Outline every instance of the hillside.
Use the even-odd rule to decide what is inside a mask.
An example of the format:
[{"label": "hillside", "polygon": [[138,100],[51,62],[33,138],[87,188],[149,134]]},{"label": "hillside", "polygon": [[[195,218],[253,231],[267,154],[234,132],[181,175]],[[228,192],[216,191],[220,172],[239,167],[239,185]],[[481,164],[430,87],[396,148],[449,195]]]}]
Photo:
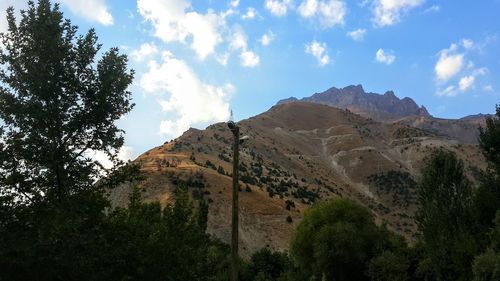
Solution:
[{"label": "hillside", "polygon": [[343,109],[348,109],[353,112],[365,117],[374,119],[378,121],[395,121],[401,118],[411,116],[418,116],[431,117],[424,106],[420,107],[412,99],[407,97],[400,99],[395,96],[394,92],[388,91],[382,95],[370,92],[365,92],[362,85],[351,85],[340,89],[333,87],[323,92],[313,94],[312,96],[303,98],[299,100],[293,97],[279,101],[278,104],[296,101],[318,103],[327,105]]},{"label": "hillside", "polygon": [[[455,139],[444,137],[401,123],[384,123],[365,118],[350,111],[320,104],[303,102],[290,102],[275,106],[266,112],[238,123],[242,134],[251,137],[241,148],[240,195],[240,231],[242,252],[249,253],[266,246],[282,250],[287,248],[289,238],[303,211],[315,201],[338,196],[353,198],[370,209],[379,223],[384,221],[392,229],[412,240],[416,227],[412,219],[415,208],[415,184],[423,159],[436,149],[443,148],[456,152],[459,157],[467,160],[467,171],[471,180],[476,180],[483,161],[476,145],[463,143]],[[172,191],[177,184],[184,182],[191,186],[193,197],[204,197],[209,203],[209,214],[208,231],[227,242],[230,236],[231,162],[231,133],[224,122],[209,126],[204,130],[191,129],[175,140],[150,150],[136,159],[148,177],[141,185],[145,200],[158,200],[163,204],[169,202]],[[128,187],[112,190],[111,199],[116,205],[126,202]],[[292,223],[287,222],[288,215],[292,218]]]},{"label": "hillside", "polygon": [[347,109],[364,117],[387,123],[399,123],[426,130],[441,136],[459,140],[468,143],[477,143],[478,131],[478,125],[484,125],[485,119],[488,115],[481,114],[468,116],[460,119],[449,119],[437,118],[429,114],[427,110],[424,106],[418,106],[413,99],[406,97],[401,99],[396,96],[393,91],[388,91],[382,95],[377,93],[367,92],[363,89],[362,85],[351,85],[340,89],[333,87],[321,93],[316,93],[309,97],[305,97],[299,100],[293,97],[281,100],[277,104],[282,104],[292,102],[309,102],[323,104],[342,109]]}]

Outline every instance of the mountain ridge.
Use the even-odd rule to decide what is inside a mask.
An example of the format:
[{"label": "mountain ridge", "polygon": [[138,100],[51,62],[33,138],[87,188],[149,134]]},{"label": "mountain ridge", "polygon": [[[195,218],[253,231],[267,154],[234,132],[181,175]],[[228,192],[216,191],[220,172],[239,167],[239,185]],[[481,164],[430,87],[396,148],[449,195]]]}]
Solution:
[{"label": "mountain ridge", "polygon": [[477,143],[478,133],[477,126],[485,126],[485,117],[491,117],[491,115],[479,114],[466,116],[459,119],[452,119],[438,118],[431,115],[423,105],[418,106],[414,100],[408,97],[398,98],[393,91],[387,91],[383,94],[369,92],[365,92],[362,85],[350,85],[343,88],[332,87],[325,91],[300,99],[293,97],[283,99],[277,102],[277,105],[294,102],[309,102],[327,105],[332,107],[349,110],[364,117],[373,119],[380,122],[393,123],[399,122],[414,127],[432,132],[432,133],[459,140],[468,143]]},{"label": "mountain ridge", "polygon": [[[378,223],[386,223],[389,228],[412,240],[415,234],[416,226],[412,218],[415,210],[415,185],[425,158],[438,149],[445,149],[455,152],[460,159],[468,159],[465,171],[471,180],[475,181],[484,162],[476,144],[463,143],[459,140],[438,135],[400,122],[386,123],[367,118],[348,110],[311,102],[291,102],[274,106],[267,111],[237,123],[243,136],[248,134],[249,138],[240,148],[240,242],[242,254],[248,255],[264,247],[280,250],[287,250],[289,240],[303,213],[313,202],[339,197],[351,198],[370,209]],[[208,232],[226,242],[230,241],[232,134],[225,123],[216,123],[203,130],[190,129],[178,138],[146,152],[133,161],[139,164],[147,179],[139,183],[145,201],[159,201],[163,206],[171,201],[172,193],[179,184],[189,185],[193,198],[202,198],[209,203]],[[124,186],[110,191],[110,198],[114,205],[125,205],[130,187]]]},{"label": "mountain ridge", "polygon": [[419,116],[432,117],[424,106],[418,106],[413,99],[406,97],[401,99],[396,96],[393,91],[387,91],[383,94],[369,92],[365,92],[362,85],[350,85],[343,88],[332,87],[323,92],[315,93],[311,96],[300,99],[293,97],[281,100],[276,104],[281,104],[289,102],[310,102],[319,103],[343,109],[348,109],[355,113],[359,114],[365,117],[372,118],[378,121],[394,121],[401,118],[409,116]]}]

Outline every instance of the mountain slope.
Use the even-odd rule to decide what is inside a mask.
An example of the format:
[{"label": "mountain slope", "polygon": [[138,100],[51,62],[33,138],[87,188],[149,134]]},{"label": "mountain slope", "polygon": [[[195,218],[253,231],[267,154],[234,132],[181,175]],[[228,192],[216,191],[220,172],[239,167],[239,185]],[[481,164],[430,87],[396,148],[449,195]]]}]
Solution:
[{"label": "mountain slope", "polygon": [[283,104],[293,102],[309,102],[323,104],[342,109],[347,109],[362,116],[373,119],[380,122],[393,123],[397,122],[414,127],[426,130],[441,136],[459,140],[468,143],[477,143],[478,131],[478,127],[485,124],[485,118],[489,116],[480,114],[466,117],[457,120],[449,119],[436,118],[430,115],[424,106],[419,107],[412,99],[407,97],[400,99],[394,95],[394,92],[388,91],[383,95],[369,92],[365,92],[361,85],[352,85],[340,89],[333,87],[323,92],[313,94],[312,96],[303,98],[299,100],[293,97],[279,101],[277,104]]},{"label": "mountain slope", "polygon": [[[415,183],[424,158],[437,149],[443,148],[456,152],[459,157],[467,160],[467,171],[471,181],[475,179],[483,161],[476,145],[466,144],[400,123],[382,123],[360,116],[349,111],[315,103],[299,102],[290,102],[273,107],[264,113],[238,123],[242,134],[251,137],[241,148],[240,161],[240,218],[241,250],[247,254],[266,246],[281,250],[286,249],[291,234],[305,208],[316,201],[338,196],[351,198],[368,207],[374,214],[378,222],[386,222],[388,226],[411,240],[416,228],[412,218],[415,208]],[[206,130],[190,129],[177,139],[144,153],[134,161],[140,164],[147,177],[141,184],[145,200],[158,200],[163,204],[169,202],[172,190],[179,184],[183,182],[190,186],[194,197],[204,197],[209,203],[208,231],[228,243],[230,236],[231,169],[231,133],[223,122],[209,126]],[[116,204],[124,204],[127,197],[127,186],[111,191],[111,199]],[[291,223],[287,221],[288,215],[292,219]]]},{"label": "mountain slope", "polygon": [[[393,121],[404,117],[413,116],[420,116],[431,117],[424,106],[420,107],[410,98],[406,97],[402,99],[397,98],[391,90],[382,95],[375,93],[366,93],[361,85],[352,85],[340,89],[333,87],[323,92],[313,94],[312,96],[301,99],[302,102],[310,102],[323,104],[343,109],[348,109],[353,112],[361,115],[365,117],[374,119],[378,121]],[[277,102],[280,104],[295,101],[299,101],[295,98],[290,98]]]}]

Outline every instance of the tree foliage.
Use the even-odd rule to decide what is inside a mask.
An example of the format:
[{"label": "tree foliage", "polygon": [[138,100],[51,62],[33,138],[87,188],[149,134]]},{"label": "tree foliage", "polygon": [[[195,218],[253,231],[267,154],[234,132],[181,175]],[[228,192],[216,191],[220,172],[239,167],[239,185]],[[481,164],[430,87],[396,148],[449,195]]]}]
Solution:
[{"label": "tree foliage", "polygon": [[500,208],[500,118],[500,107],[496,106],[496,116],[491,118],[486,118],[486,127],[484,128],[480,127],[479,145],[482,150],[483,154],[488,162],[488,169],[483,176],[480,184],[475,194],[475,209],[478,221],[481,227],[481,232],[487,232],[490,228],[494,226],[493,222],[496,213]]},{"label": "tree foliage", "polygon": [[496,116],[486,118],[486,127],[484,128],[480,127],[479,130],[480,134],[479,141],[479,145],[482,150],[484,155],[490,164],[490,167],[500,174],[500,118],[500,106],[496,105]]},{"label": "tree foliage", "polygon": [[199,223],[199,216],[205,214],[199,208],[195,208],[188,195],[186,188],[179,188],[175,194],[175,202],[162,209],[159,203],[142,203],[139,188],[136,187],[130,197],[127,208],[119,208],[106,215],[92,193],[87,193],[90,197],[84,198],[81,192],[78,197],[72,195],[70,206],[61,207],[50,204],[25,207],[17,212],[19,218],[6,222],[0,229],[0,280],[226,280],[228,247],[210,238]]},{"label": "tree foliage", "polygon": [[399,255],[392,251],[386,251],[371,260],[368,269],[368,274],[371,278],[371,280],[378,281],[404,281],[409,280],[409,260],[403,255]]},{"label": "tree foliage", "polygon": [[472,190],[464,172],[463,162],[457,158],[455,154],[451,152],[440,150],[431,157],[423,170],[418,189],[419,207],[416,219],[424,242],[427,257],[429,258],[432,270],[438,280],[470,280],[470,265],[476,250],[475,240],[473,235],[475,228],[472,213]]},{"label": "tree foliage", "polygon": [[[133,71],[127,70],[127,58],[115,48],[102,52],[93,28],[84,35],[77,35],[77,27],[64,18],[57,4],[51,5],[50,0],[39,0],[36,4],[31,1],[18,22],[11,7],[7,12],[8,31],[0,36],[0,160],[0,280],[195,280],[218,281],[228,280],[229,247],[206,233],[209,207],[199,192],[195,202],[180,180],[172,203],[162,207],[158,202],[143,203],[140,187],[134,185],[143,178],[139,166],[130,164],[108,171],[88,156],[90,151],[102,151],[117,165],[116,153],[123,144],[123,133],[114,122],[133,108],[128,88],[133,78]],[[291,241],[290,254],[263,249],[253,254],[248,261],[241,260],[240,277],[242,281],[286,280],[290,281],[331,280],[500,280],[500,109],[497,105],[497,117],[487,119],[486,127],[480,129],[479,145],[489,165],[477,190],[473,190],[465,175],[464,164],[453,153],[442,150],[435,153],[426,163],[418,187],[419,208],[416,217],[422,237],[410,248],[403,238],[382,225],[378,226],[369,210],[349,199],[336,199],[318,203],[306,211]],[[102,192],[123,182],[134,187],[126,207],[113,209]],[[391,188],[404,190],[401,181],[393,181]],[[282,180],[280,186],[286,189],[287,183]],[[187,181],[196,186],[204,183]]]},{"label": "tree foliage", "polygon": [[102,151],[116,162],[116,153],[123,144],[122,131],[116,127],[114,122],[132,109],[130,93],[127,89],[133,78],[133,72],[127,69],[127,57],[118,53],[118,48],[113,48],[103,53],[101,58],[96,60],[101,47],[97,40],[97,36],[93,28],[84,35],[77,35],[77,27],[63,17],[58,4],[52,5],[49,0],[40,0],[37,4],[30,2],[27,10],[22,12],[18,24],[12,7],[7,10],[8,31],[0,35],[0,40],[4,47],[0,49],[0,113],[1,125],[0,168],[3,172],[0,178],[0,186],[4,194],[11,192],[16,196],[33,202],[41,199],[56,198],[60,200],[69,194],[92,188],[96,177],[103,172],[103,167],[89,157],[87,153],[94,151]]},{"label": "tree foliage", "polygon": [[281,280],[285,278],[284,275],[291,267],[291,262],[287,253],[274,252],[267,248],[263,248],[252,255],[249,261],[246,269],[243,273],[242,280],[264,281],[265,280]]},{"label": "tree foliage", "polygon": [[380,252],[391,249],[393,244],[383,231],[375,225],[373,218],[368,210],[353,201],[346,199],[333,199],[333,200],[319,203],[307,211],[298,227],[290,245],[292,255],[299,267],[318,280],[324,279],[329,280],[368,280],[367,271],[368,262]]}]

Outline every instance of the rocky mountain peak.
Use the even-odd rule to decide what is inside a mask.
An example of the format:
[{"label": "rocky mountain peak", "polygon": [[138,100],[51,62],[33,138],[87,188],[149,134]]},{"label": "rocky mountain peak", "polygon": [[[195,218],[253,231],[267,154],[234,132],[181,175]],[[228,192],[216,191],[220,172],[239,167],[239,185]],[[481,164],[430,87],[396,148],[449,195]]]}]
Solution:
[{"label": "rocky mountain peak", "polygon": [[348,109],[363,116],[371,118],[380,121],[392,121],[411,116],[431,116],[424,107],[419,107],[411,98],[407,97],[401,99],[397,97],[393,91],[387,91],[382,95],[377,93],[365,92],[362,85],[350,85],[343,88],[339,88],[333,87],[321,93],[316,93],[311,96],[300,99],[292,98],[282,100],[277,103],[280,104],[296,101],[318,103],[327,105],[343,109]]},{"label": "rocky mountain peak", "polygon": [[361,84],[357,84],[359,85],[350,85],[346,87],[345,87],[341,90],[348,92],[356,93],[360,93],[364,94],[365,92]]},{"label": "rocky mountain peak", "polygon": [[[398,99],[394,93],[393,91],[388,91],[384,93],[384,96],[389,98]],[[409,99],[410,100],[412,99],[405,97],[403,100]]]}]

